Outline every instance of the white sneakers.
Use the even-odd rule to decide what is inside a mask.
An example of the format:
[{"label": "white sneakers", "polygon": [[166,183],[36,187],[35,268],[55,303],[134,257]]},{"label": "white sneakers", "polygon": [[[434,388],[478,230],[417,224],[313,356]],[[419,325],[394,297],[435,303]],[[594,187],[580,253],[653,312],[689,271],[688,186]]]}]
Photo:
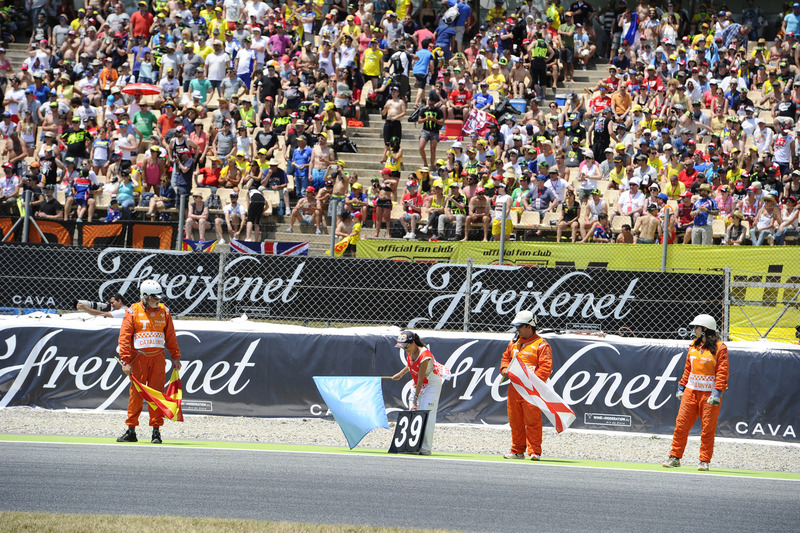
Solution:
[{"label": "white sneakers", "polygon": [[415,237],[417,236],[413,233],[409,232],[404,235],[403,239],[410,240],[417,238]]},{"label": "white sneakers", "polygon": [[293,229],[290,227],[285,230],[286,233],[293,233]]},{"label": "white sneakers", "polygon": [[519,459],[523,460],[526,458],[524,453],[515,453],[511,452],[513,453],[508,453],[503,455],[504,458],[509,459]]}]

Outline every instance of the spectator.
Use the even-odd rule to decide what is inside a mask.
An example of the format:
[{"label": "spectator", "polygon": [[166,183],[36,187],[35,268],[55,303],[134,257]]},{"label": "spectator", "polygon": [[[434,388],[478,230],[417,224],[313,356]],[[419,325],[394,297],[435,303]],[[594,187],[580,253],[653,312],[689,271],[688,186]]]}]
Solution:
[{"label": "spectator", "polygon": [[731,217],[731,224],[727,227],[725,236],[723,240],[722,244],[727,245],[739,246],[743,244],[747,234],[746,228],[742,225],[743,215],[740,211],[735,211]]},{"label": "spectator", "polygon": [[619,197],[617,209],[609,216],[612,222],[614,217],[618,215],[630,216],[634,223],[645,211],[646,203],[645,195],[639,190],[640,184],[637,179],[631,179],[629,183],[629,190],[624,191]]},{"label": "spectator", "polygon": [[718,209],[714,200],[710,199],[711,185],[704,183],[698,187],[700,198],[694,203],[691,215],[694,217],[691,241],[692,244],[699,244],[708,245],[713,244],[712,218],[718,214]]},{"label": "spectator", "polygon": [[489,200],[486,195],[485,188],[480,186],[475,189],[475,194],[469,201],[469,209],[468,214],[465,220],[465,234],[461,241],[467,241],[469,238],[469,233],[472,223],[481,223],[483,230],[483,241],[488,242],[489,226],[492,218],[490,213],[491,207]]},{"label": "spectator", "polygon": [[784,203],[781,214],[781,221],[774,236],[773,245],[785,245],[785,240],[786,236],[798,237],[798,221],[800,213],[797,200],[794,196],[789,196],[784,199]]},{"label": "spectator", "polygon": [[212,227],[208,221],[209,215],[209,210],[207,205],[203,200],[202,193],[196,192],[192,196],[193,200],[188,209],[185,227],[185,238],[192,240],[194,228],[198,229],[199,241],[205,240],[205,232]]},{"label": "spectator", "polygon": [[576,200],[574,191],[570,189],[566,191],[566,198],[561,204],[561,211],[559,220],[556,226],[556,242],[561,242],[563,230],[571,229],[571,242],[575,243],[579,234],[580,218],[581,207],[580,203]]},{"label": "spectator", "polygon": [[405,213],[399,219],[405,233],[404,239],[416,239],[416,226],[421,217],[421,212],[423,204],[423,199],[418,190],[418,183],[414,180],[409,180],[406,185],[406,192],[402,199],[402,205]]},{"label": "spectator", "polygon": [[226,244],[223,234],[223,220],[230,240],[237,239],[238,241],[240,235],[246,224],[247,213],[244,207],[238,202],[239,196],[238,191],[233,191],[230,195],[230,203],[223,208],[223,217],[216,218],[215,223],[216,234],[219,244]]},{"label": "spectator", "polygon": [[780,209],[777,203],[777,198],[770,194],[765,194],[762,199],[763,203],[756,216],[753,224],[750,230],[750,239],[753,246],[761,246],[765,241],[769,244],[773,244],[773,237],[782,222]]},{"label": "spectator", "polygon": [[423,108],[419,114],[418,123],[422,125],[422,130],[419,139],[419,152],[423,162],[424,167],[428,166],[426,151],[427,144],[430,143],[431,162],[436,161],[436,148],[438,144],[440,131],[445,122],[443,111],[438,105],[440,99],[435,95],[429,95],[427,102],[427,107]]}]

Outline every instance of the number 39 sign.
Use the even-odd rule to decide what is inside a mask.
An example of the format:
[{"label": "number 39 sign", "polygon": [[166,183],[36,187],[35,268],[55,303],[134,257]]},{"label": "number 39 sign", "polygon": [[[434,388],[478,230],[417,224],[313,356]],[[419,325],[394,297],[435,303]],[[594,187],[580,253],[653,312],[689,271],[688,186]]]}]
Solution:
[{"label": "number 39 sign", "polygon": [[398,415],[395,432],[390,446],[389,453],[419,453],[424,433],[429,411],[425,410],[420,410],[416,411],[401,411]]}]

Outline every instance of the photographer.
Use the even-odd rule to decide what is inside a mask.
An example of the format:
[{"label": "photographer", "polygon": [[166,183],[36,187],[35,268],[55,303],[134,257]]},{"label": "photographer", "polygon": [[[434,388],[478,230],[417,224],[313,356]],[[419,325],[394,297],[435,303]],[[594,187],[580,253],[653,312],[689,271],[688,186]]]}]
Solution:
[{"label": "photographer", "polygon": [[109,299],[109,303],[86,301],[88,300],[79,300],[76,305],[76,309],[87,313],[94,316],[102,316],[112,318],[123,318],[127,308],[123,301],[121,294],[118,293]]}]

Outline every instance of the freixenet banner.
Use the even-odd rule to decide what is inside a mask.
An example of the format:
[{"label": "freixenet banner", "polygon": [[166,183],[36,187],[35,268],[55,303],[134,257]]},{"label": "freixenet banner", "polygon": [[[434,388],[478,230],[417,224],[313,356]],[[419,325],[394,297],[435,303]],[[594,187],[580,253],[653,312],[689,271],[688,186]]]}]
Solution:
[{"label": "freixenet banner", "polygon": [[468,328],[481,331],[506,331],[516,312],[528,308],[538,316],[540,328],[594,330],[610,332],[626,331],[638,336],[661,338],[681,338],[687,336],[686,326],[697,313],[707,313],[721,319],[723,276],[623,271],[596,269],[502,267],[479,264],[472,269],[472,280],[466,280],[467,268],[463,265],[356,259],[238,254],[227,257],[220,277],[220,255],[185,252],[151,252],[111,249],[101,251],[12,246],[5,249],[5,260],[24,265],[35,265],[35,276],[23,276],[0,286],[0,305],[74,309],[76,299],[105,300],[119,292],[128,303],[137,300],[140,280],[155,279],[163,285],[169,307],[176,316],[195,315],[216,316],[220,303],[223,318],[244,315],[275,320],[378,324],[431,329],[463,330],[467,297],[469,293]]},{"label": "freixenet banner", "polygon": [[[322,331],[297,327],[241,323],[211,323],[200,321],[175,321],[182,353],[183,411],[188,414],[272,417],[331,417],[313,381],[313,376],[379,376],[395,374],[404,364],[401,351],[393,346],[399,330],[383,328]],[[572,427],[664,434],[672,434],[679,402],[673,397],[684,367],[688,341],[644,341],[631,339],[544,335],[553,348],[554,368],[549,382],[578,416]],[[114,358],[120,320],[99,318],[77,323],[74,319],[0,319],[0,406],[35,406],[52,409],[75,408],[101,410],[125,410],[129,385]],[[730,375],[728,391],[723,395],[717,435],[729,437],[752,438],[796,443],[800,424],[800,348],[766,343],[729,343]],[[463,334],[420,331],[438,361],[449,367],[453,375],[443,386],[438,417],[441,422],[500,425],[507,424],[506,399],[508,383],[499,377],[500,358],[511,336],[507,334]],[[382,382],[387,413],[407,409],[412,389],[409,380]]]},{"label": "freixenet banner", "polygon": [[[766,247],[685,246],[674,245],[668,247],[667,270],[676,272],[721,275],[726,266],[733,268],[732,281],[799,283],[800,279],[800,246]],[[662,246],[605,244],[599,245],[579,245],[527,242],[507,242],[503,263],[521,266],[556,267],[561,266],[582,269],[597,267],[616,271],[621,270],[653,271],[661,268]],[[733,289],[729,321],[731,339],[754,340],[769,331],[769,339],[794,341],[795,326],[800,323],[799,306],[793,305],[787,313],[784,302],[791,302],[796,296],[797,290],[754,287]],[[401,261],[466,263],[470,257],[475,264],[497,264],[499,260],[499,243],[462,242],[415,242],[401,243],[376,240],[361,240],[358,245],[358,257],[391,259]],[[691,294],[693,287],[684,290]],[[749,302],[736,305],[736,301]]]}]

